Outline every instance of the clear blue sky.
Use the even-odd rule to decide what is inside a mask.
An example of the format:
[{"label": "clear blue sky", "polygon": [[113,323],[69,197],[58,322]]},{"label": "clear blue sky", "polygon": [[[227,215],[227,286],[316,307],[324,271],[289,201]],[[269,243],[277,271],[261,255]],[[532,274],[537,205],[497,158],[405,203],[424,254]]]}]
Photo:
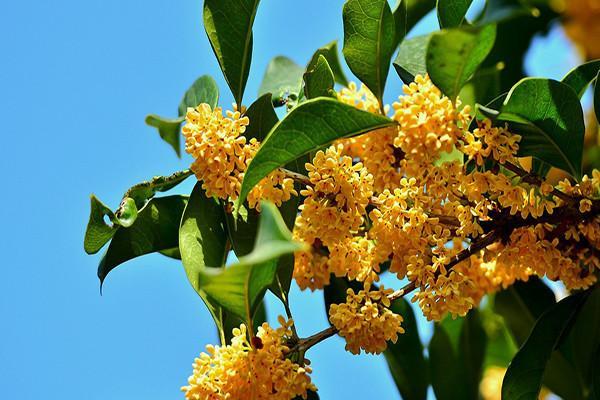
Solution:
[{"label": "clear blue sky", "polygon": [[[146,113],[175,116],[180,97],[197,76],[208,73],[215,77],[222,90],[221,105],[227,107],[232,101],[201,26],[201,1],[120,0],[51,1],[5,2],[0,13],[0,93],[2,194],[0,204],[3,228],[0,232],[1,263],[0,298],[0,398],[9,400],[68,399],[161,400],[182,398],[178,388],[185,383],[194,357],[208,344],[217,340],[211,319],[185,278],[179,263],[156,255],[136,259],[116,269],[107,280],[101,298],[95,269],[100,258],[84,255],[82,241],[92,192],[114,208],[127,187],[152,176],[186,168],[191,159],[179,159],[143,121]],[[334,39],[341,39],[341,0],[263,0],[256,19],[254,58],[245,99],[253,99],[268,61],[281,53],[304,65],[316,48]],[[343,342],[336,337],[309,352],[322,399],[350,398],[391,398],[395,389],[382,357],[355,357],[343,351]],[[573,61],[559,32],[554,34],[550,46],[538,46],[535,59],[528,63],[533,73],[560,78]],[[327,326],[320,295],[293,291],[292,305],[302,335],[308,335]],[[390,70],[388,101],[400,92],[400,79]],[[269,312],[271,318],[281,311],[271,298]],[[431,28],[435,20],[432,16],[418,30]],[[191,190],[191,180],[182,189]]]}]

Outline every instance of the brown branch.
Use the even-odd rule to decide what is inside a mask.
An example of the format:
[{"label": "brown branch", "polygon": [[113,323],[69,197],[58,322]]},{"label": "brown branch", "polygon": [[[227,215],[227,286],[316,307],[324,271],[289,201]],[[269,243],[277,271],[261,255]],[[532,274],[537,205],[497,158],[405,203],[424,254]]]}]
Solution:
[{"label": "brown branch", "polygon": [[[521,177],[524,182],[532,184],[537,186],[541,186],[544,181],[542,178],[533,173],[531,173],[512,163],[507,161],[501,166]],[[572,203],[575,199],[565,193],[553,188],[551,194],[564,201],[568,203]]]}]

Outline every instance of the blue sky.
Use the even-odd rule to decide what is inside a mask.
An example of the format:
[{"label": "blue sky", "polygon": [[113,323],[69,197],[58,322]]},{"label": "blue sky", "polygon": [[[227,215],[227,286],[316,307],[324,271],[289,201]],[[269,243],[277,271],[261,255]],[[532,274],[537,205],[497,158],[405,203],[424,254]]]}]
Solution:
[{"label": "blue sky", "polygon": [[[187,281],[179,263],[154,254],[129,262],[111,273],[100,297],[96,269],[99,258],[84,255],[82,241],[92,192],[114,208],[125,190],[135,182],[188,167],[189,158],[179,159],[143,121],[148,112],[174,117],[183,92],[200,74],[211,74],[221,86],[221,105],[228,107],[232,100],[201,26],[201,1],[116,0],[54,1],[32,0],[28,2],[6,2],[0,15],[0,90],[2,194],[0,204],[3,227],[0,233],[2,254],[0,288],[0,393],[1,399],[72,399],[157,400],[182,398],[178,388],[185,383],[194,357],[209,343],[217,342],[211,319]],[[245,99],[253,100],[268,61],[281,53],[304,65],[315,49],[334,39],[342,39],[341,0],[311,0],[297,1],[263,0],[256,19],[254,57]],[[382,357],[355,357],[343,351],[343,342],[335,337],[309,352],[322,399],[371,397],[388,399],[395,389]],[[527,65],[534,74],[559,78],[575,61],[559,31],[552,32],[551,40],[538,42]],[[292,291],[292,307],[302,335],[309,335],[327,326],[320,295]],[[401,90],[400,80],[391,70],[386,99],[391,101]],[[416,29],[422,32],[435,26],[432,15]],[[275,301],[268,300],[271,319],[281,311]],[[182,191],[191,191],[192,181],[182,186]]]}]

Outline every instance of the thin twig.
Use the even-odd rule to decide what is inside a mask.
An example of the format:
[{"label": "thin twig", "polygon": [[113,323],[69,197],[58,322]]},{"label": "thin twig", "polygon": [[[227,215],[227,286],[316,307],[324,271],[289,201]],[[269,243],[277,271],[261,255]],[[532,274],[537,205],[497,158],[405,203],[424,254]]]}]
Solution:
[{"label": "thin twig", "polygon": [[[542,178],[533,173],[531,173],[512,163],[507,161],[501,166],[521,177],[524,182],[536,185],[537,186],[541,186],[543,182],[544,182]],[[565,193],[553,188],[551,194],[564,201],[568,203],[572,203],[575,199]]]}]

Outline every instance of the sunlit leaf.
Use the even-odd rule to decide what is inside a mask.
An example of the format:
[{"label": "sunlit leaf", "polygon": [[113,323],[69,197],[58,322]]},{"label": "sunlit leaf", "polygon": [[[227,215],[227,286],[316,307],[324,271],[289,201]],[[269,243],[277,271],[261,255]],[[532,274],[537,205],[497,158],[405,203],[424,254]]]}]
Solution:
[{"label": "sunlit leaf", "polygon": [[185,93],[178,107],[178,113],[180,117],[184,117],[186,114],[188,106],[194,108],[203,103],[209,104],[212,108],[217,107],[219,95],[219,90],[216,82],[210,75],[204,75],[199,77]]},{"label": "sunlit leaf", "polygon": [[539,78],[525,78],[515,85],[509,93],[496,119],[500,121],[509,122],[512,131],[522,136],[519,146],[519,156],[533,156],[553,166],[564,170],[571,174],[578,180],[581,176],[583,142],[585,131],[583,112],[579,99],[573,89],[565,84],[555,80]]},{"label": "sunlit leaf", "polygon": [[395,21],[387,0],[347,0],[343,7],[344,39],[343,53],[350,70],[374,93],[381,105],[386,81],[392,56],[396,46],[395,42]]},{"label": "sunlit leaf", "polygon": [[201,271],[199,277],[199,285],[206,294],[227,311],[247,320],[253,315],[265,292],[275,279],[277,268],[277,260],[280,256],[303,249],[302,245],[291,240],[291,233],[287,228],[275,206],[268,203],[261,203],[262,210],[258,233],[253,251],[247,255],[240,258],[238,263],[218,272],[207,270]]},{"label": "sunlit leaf", "polygon": [[292,109],[271,131],[254,157],[246,170],[238,203],[242,203],[251,189],[270,172],[289,163],[305,154],[318,149],[336,139],[352,136],[388,126],[393,125],[393,121],[384,116],[362,111],[331,98],[316,98],[305,102]]},{"label": "sunlit leaf", "polygon": [[180,147],[180,129],[181,123],[185,120],[182,117],[173,119],[164,118],[155,114],[151,114],[145,117],[145,123],[150,126],[157,128],[161,138],[174,149],[174,150],[179,158],[181,154]]},{"label": "sunlit leaf", "polygon": [[296,101],[302,88],[302,81],[304,69],[288,58],[283,56],[278,56],[270,61],[265,72],[262,82],[260,86],[258,95],[261,96],[267,93],[272,93],[272,101],[274,105],[282,105],[289,101]]},{"label": "sunlit leaf", "polygon": [[307,71],[304,75],[305,88],[304,88],[306,97],[310,99],[323,96],[324,97],[330,96],[335,97],[335,93],[333,90],[335,82],[333,73],[326,59],[323,55],[319,55],[315,63],[308,66]]},{"label": "sunlit leaf", "polygon": [[243,95],[247,80],[251,63],[253,39],[252,28],[258,6],[260,0],[205,0],[203,14],[204,26],[214,52],[235,100],[241,107]]},{"label": "sunlit leaf", "polygon": [[320,48],[315,52],[308,65],[313,65],[317,60],[320,55],[324,56],[328,63],[334,75],[335,82],[340,84],[344,86],[348,86],[348,81],[344,73],[340,62],[338,50],[337,41],[333,41]]},{"label": "sunlit leaf", "polygon": [[395,38],[394,43],[396,47],[417,23],[430,11],[436,6],[436,0],[398,0],[394,9],[393,14],[395,22]]},{"label": "sunlit leaf", "polygon": [[431,39],[432,35],[428,34],[405,40],[400,44],[399,51],[393,64],[396,71],[405,84],[413,82],[415,76],[420,75],[424,76],[427,72],[426,59],[427,48]]},{"label": "sunlit leaf", "polygon": [[427,48],[426,59],[427,70],[433,83],[446,95],[453,100],[457,97],[465,83],[470,79],[493,48],[496,36],[496,25],[488,25],[480,28],[458,28],[443,30],[433,34]]},{"label": "sunlit leaf", "polygon": [[441,28],[451,28],[461,26],[466,20],[466,14],[473,0],[437,0],[437,10],[438,20]]},{"label": "sunlit leaf", "polygon": [[600,60],[593,60],[585,63],[574,68],[563,77],[562,82],[572,88],[580,99],[582,97],[589,85],[593,82],[600,70]]}]

